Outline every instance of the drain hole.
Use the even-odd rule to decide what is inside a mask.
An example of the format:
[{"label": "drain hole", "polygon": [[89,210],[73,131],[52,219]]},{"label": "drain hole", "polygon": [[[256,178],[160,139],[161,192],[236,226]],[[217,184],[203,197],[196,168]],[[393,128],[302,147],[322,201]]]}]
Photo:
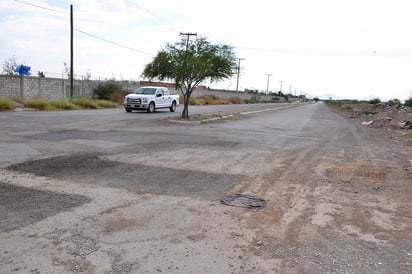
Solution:
[{"label": "drain hole", "polygon": [[224,197],[220,199],[221,204],[238,207],[251,208],[261,208],[265,207],[266,203],[267,202],[263,199],[255,196],[250,195],[238,194],[233,194]]}]

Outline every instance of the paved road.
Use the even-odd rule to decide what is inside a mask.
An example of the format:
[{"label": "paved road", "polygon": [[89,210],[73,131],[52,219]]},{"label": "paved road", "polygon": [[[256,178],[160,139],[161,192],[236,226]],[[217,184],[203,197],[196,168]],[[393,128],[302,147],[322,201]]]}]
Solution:
[{"label": "paved road", "polygon": [[[275,111],[253,113],[228,121],[222,121],[204,125],[174,125],[166,119],[170,113],[162,112],[153,114],[139,113],[127,113],[117,110],[80,111],[70,112],[31,112],[5,113],[6,119],[2,120],[1,148],[3,153],[0,159],[3,166],[18,163],[22,163],[12,168],[18,171],[33,173],[37,175],[79,181],[107,186],[124,188],[135,193],[151,193],[193,197],[210,200],[216,200],[241,181],[247,181],[273,167],[260,163],[253,163],[244,158],[261,159],[263,154],[271,159],[272,155],[290,146],[290,149],[302,149],[320,142],[326,142],[338,134],[337,130],[342,130],[351,125],[319,103],[292,107]],[[224,169],[225,163],[212,165],[208,162],[219,156],[224,151],[243,162],[237,166],[233,172],[224,175],[215,171]],[[274,105],[257,105],[252,107],[244,106],[224,106],[227,111],[241,111],[274,107]],[[221,108],[217,106],[193,108],[193,113],[202,113],[214,111]],[[199,169],[194,167],[192,163],[197,163],[206,167]],[[186,158],[191,164],[177,164]],[[240,167],[251,170],[245,173]],[[204,158],[205,153],[213,154]],[[191,155],[199,153],[195,158]],[[120,154],[124,157],[113,156]]]},{"label": "paved road", "polygon": [[[71,111],[57,111],[53,112],[33,111],[0,112],[0,148],[2,152],[0,156],[0,167],[38,157],[48,157],[54,155],[64,155],[88,150],[93,151],[123,146],[128,144],[132,145],[134,141],[135,131],[150,131],[161,126],[165,126],[164,120],[170,118],[176,118],[181,115],[182,107],[180,105],[175,113],[171,113],[167,110],[159,110],[153,114],[142,112],[127,113],[122,109],[87,110]],[[189,111],[192,115],[210,113],[238,113],[284,106],[288,106],[291,104],[252,104],[246,105],[198,106],[191,106]],[[149,136],[145,139],[150,143],[151,139],[161,138],[162,133],[158,132],[153,138]],[[166,131],[179,131],[180,129],[170,128]],[[145,143],[140,138],[138,142]]]},{"label": "paved road", "polygon": [[[411,273],[412,262],[410,233],[412,225],[410,190],[410,156],[405,149],[342,117],[321,102],[264,112],[252,113],[205,124],[173,124],[166,119],[173,114],[166,111],[153,114],[127,113],[120,109],[64,112],[0,112],[0,232],[0,272],[46,273],[285,273]],[[229,193],[242,193],[256,195],[267,200],[263,210],[249,210],[223,206],[218,199]],[[255,106],[215,106],[191,108],[192,113],[216,112],[223,108],[229,112],[244,112],[247,107],[270,108],[274,105]]]}]

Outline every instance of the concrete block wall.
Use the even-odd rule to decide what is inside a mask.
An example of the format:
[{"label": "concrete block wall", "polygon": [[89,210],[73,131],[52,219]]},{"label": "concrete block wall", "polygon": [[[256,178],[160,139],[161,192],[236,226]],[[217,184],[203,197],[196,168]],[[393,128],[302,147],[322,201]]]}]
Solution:
[{"label": "concrete block wall", "polygon": [[[29,99],[36,98],[42,98],[51,100],[70,99],[70,81],[66,79],[52,78],[44,78],[28,76],[21,77],[14,75],[0,75],[0,97]],[[76,95],[92,96],[94,88],[98,85],[99,81],[78,80],[74,80],[74,90],[77,92]]]},{"label": "concrete block wall", "polygon": [[26,77],[24,77],[22,78],[23,82],[23,90],[24,98],[31,99],[31,98],[40,97],[41,91],[39,90],[40,82],[40,78]]},{"label": "concrete block wall", "polygon": [[[0,97],[29,99],[36,98],[42,98],[50,100],[68,100],[70,97],[70,82],[68,79],[50,78],[44,78],[29,76],[22,77],[13,75],[0,75]],[[204,87],[199,87],[193,91],[192,96],[194,98],[205,95],[214,95],[225,100],[232,97],[238,97],[242,99],[251,99],[255,94],[239,92],[219,90],[215,90]],[[92,96],[95,88],[105,81],[95,80],[74,80],[74,96]],[[172,94],[181,94],[174,89],[174,84],[170,83],[154,83],[146,81],[117,81],[126,91],[131,92],[140,86],[145,85],[167,86],[171,90]],[[272,100],[272,96],[268,95],[260,94],[260,99],[269,101]],[[283,98],[279,98],[279,101],[283,101]]]},{"label": "concrete block wall", "polygon": [[0,75],[0,97],[15,98],[21,98],[20,81],[21,80],[19,76],[7,75]]}]

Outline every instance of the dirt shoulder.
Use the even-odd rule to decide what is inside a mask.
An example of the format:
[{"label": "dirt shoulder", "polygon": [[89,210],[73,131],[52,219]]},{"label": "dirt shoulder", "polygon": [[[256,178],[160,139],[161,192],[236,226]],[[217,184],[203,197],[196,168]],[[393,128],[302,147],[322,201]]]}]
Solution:
[{"label": "dirt shoulder", "polygon": [[355,121],[363,126],[375,129],[375,132],[378,132],[387,136],[394,142],[402,143],[409,146],[412,146],[412,108],[410,107],[399,104],[392,104],[384,103],[372,104],[366,103],[346,104],[335,103],[331,105],[346,117]]}]

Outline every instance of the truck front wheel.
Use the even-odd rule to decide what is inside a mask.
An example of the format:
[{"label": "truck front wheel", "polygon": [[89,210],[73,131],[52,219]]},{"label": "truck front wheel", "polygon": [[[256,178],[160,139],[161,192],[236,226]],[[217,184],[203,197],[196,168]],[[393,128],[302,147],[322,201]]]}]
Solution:
[{"label": "truck front wheel", "polygon": [[148,107],[147,112],[149,113],[153,113],[155,110],[155,104],[152,102],[151,102]]},{"label": "truck front wheel", "polygon": [[170,107],[170,112],[175,112],[176,108],[176,103],[177,102],[173,101],[171,106]]}]

